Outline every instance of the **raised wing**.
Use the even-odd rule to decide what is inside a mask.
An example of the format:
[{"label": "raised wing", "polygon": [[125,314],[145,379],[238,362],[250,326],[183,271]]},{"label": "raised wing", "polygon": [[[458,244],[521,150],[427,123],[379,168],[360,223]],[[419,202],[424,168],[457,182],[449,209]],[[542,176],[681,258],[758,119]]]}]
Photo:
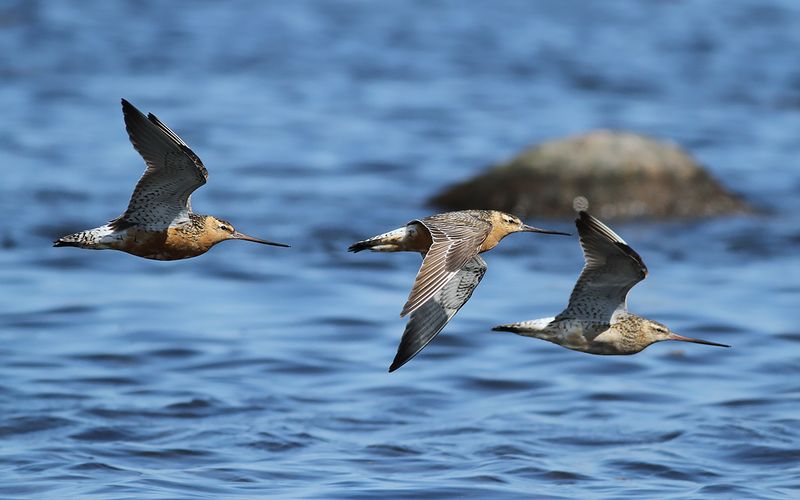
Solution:
[{"label": "raised wing", "polygon": [[471,259],[478,254],[479,247],[491,230],[491,223],[462,212],[451,212],[413,221],[419,223],[430,232],[432,243],[418,272],[408,298],[401,312],[401,317],[411,313],[424,304],[432,297]]},{"label": "raised wing", "polygon": [[147,117],[126,100],[122,99],[123,114],[130,141],[143,158],[147,166],[145,172],[135,187],[126,212],[111,223],[118,226],[134,224],[157,230],[188,220],[188,215],[191,211],[190,198],[191,193],[206,182],[208,174],[200,159],[176,134],[151,113]]},{"label": "raised wing", "polygon": [[468,300],[486,272],[487,266],[484,260],[476,254],[430,299],[412,313],[407,324],[395,357],[389,369],[390,373],[395,371],[407,362],[423,349],[444,327]]},{"label": "raised wing", "polygon": [[608,227],[597,219],[582,210],[576,223],[586,263],[570,297],[568,307],[555,319],[581,319],[606,323],[610,323],[612,317],[616,311],[626,311],[626,297],[631,288],[646,277],[647,269],[642,259],[630,246]]}]

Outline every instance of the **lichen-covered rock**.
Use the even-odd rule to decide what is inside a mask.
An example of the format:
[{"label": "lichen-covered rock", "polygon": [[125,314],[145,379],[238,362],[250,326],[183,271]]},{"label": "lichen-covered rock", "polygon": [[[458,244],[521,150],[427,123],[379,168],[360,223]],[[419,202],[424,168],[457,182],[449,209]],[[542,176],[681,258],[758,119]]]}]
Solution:
[{"label": "lichen-covered rock", "polygon": [[678,146],[632,133],[598,130],[583,135],[547,142],[526,150],[508,162],[492,167],[476,177],[448,188],[430,200],[433,205],[448,209],[484,208],[501,210],[527,217],[573,217],[573,201],[582,196],[589,201],[591,211],[603,219],[640,217],[657,218],[695,218],[752,211],[746,202],[724,188],[686,152]]}]

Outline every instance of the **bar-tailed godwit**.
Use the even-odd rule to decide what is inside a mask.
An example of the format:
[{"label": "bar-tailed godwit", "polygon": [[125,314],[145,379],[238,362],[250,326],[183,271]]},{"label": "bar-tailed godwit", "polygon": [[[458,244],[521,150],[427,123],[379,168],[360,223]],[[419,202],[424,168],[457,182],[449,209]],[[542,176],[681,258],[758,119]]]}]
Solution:
[{"label": "bar-tailed godwit", "polygon": [[54,246],[71,246],[89,249],[113,249],[154,260],[174,260],[194,257],[204,253],[219,242],[233,239],[285,247],[289,245],[255,238],[236,231],[230,223],[210,215],[202,215],[192,212],[190,197],[193,191],[207,182],[208,173],[198,156],[170,129],[151,113],[147,117],[126,100],[122,99],[123,114],[130,141],[148,166],[135,188],[125,213],[105,225],[62,237],[54,242]]},{"label": "bar-tailed godwit", "polygon": [[567,308],[557,316],[498,326],[492,330],[513,332],[519,335],[543,339],[573,350],[602,355],[621,355],[638,353],[653,343],[668,340],[682,341],[724,347],[728,345],[678,335],[662,324],[628,312],[626,299],[631,288],[647,276],[648,271],[641,257],[623,240],[607,226],[584,211],[580,211],[576,224],[585,258],[585,266],[571,294]]},{"label": "bar-tailed godwit", "polygon": [[416,355],[438,334],[470,297],[487,269],[486,263],[478,254],[492,249],[507,235],[517,232],[532,232],[569,235],[561,232],[545,230],[526,225],[516,216],[497,211],[483,210],[466,210],[435,215],[411,221],[405,226],[356,243],[349,247],[349,251],[356,252],[367,249],[380,252],[408,251],[422,253],[423,261],[400,317],[410,315],[396,355],[388,371],[395,371]]}]

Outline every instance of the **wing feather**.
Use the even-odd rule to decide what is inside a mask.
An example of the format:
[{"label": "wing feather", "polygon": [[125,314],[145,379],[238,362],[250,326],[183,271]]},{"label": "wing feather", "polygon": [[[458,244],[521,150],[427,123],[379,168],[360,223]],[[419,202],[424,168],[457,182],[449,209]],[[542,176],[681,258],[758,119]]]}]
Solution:
[{"label": "wing feather", "polygon": [[556,319],[581,319],[609,323],[616,312],[627,311],[626,298],[630,290],[647,276],[647,269],[641,257],[620,237],[607,226],[582,210],[576,222],[585,259],[585,266],[571,294],[568,306]]},{"label": "wing feather", "polygon": [[162,229],[187,220],[191,210],[190,195],[199,187],[206,183],[208,172],[199,158],[178,135],[151,113],[147,117],[126,100],[122,99],[123,114],[130,141],[145,161],[147,168],[135,187],[126,212],[111,223],[122,226],[133,224],[141,225],[153,229]]},{"label": "wing feather", "polygon": [[416,277],[407,301],[402,309],[401,317],[411,313],[424,304],[454,277],[468,261],[477,255],[481,244],[489,234],[492,225],[488,222],[462,212],[452,212],[448,214],[436,215],[410,222],[419,224],[429,231],[432,243],[424,258]]},{"label": "wing feather", "polygon": [[426,302],[412,312],[399,345],[397,353],[389,369],[390,372],[395,371],[415,356],[437,335],[468,300],[486,272],[487,266],[485,262],[479,255],[475,255],[442,287]]}]

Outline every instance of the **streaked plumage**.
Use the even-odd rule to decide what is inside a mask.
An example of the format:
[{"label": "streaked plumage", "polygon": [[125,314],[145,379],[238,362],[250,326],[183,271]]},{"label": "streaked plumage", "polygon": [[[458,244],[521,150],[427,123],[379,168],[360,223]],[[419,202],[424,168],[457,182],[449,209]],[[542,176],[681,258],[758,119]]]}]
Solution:
[{"label": "streaked plumage", "polygon": [[440,332],[458,311],[469,299],[486,272],[487,266],[484,260],[478,254],[470,260],[428,300],[411,313],[402,337],[395,357],[388,371],[396,370],[420,351]]},{"label": "streaked plumage", "polygon": [[122,99],[123,116],[130,141],[145,161],[147,168],[135,188],[126,211],[120,216],[103,226],[62,237],[54,242],[54,246],[72,246],[90,249],[115,249],[146,258],[160,260],[172,260],[193,257],[205,252],[217,243],[231,238],[278,246],[287,245],[254,238],[236,231],[230,223],[212,216],[192,213],[190,195],[207,181],[208,172],[199,158],[182,139],[152,114],[146,116],[126,100]]},{"label": "streaked plumage", "polygon": [[435,215],[411,221],[404,227],[353,244],[348,250],[355,252],[367,249],[384,252],[405,251],[420,252],[423,256],[423,261],[408,298],[401,312],[401,317],[411,315],[399,346],[397,354],[389,370],[394,371],[411,359],[437,335],[470,297],[486,271],[486,264],[477,254],[493,249],[507,234],[524,231],[552,234],[568,234],[535,228],[524,224],[516,217],[499,211],[479,210],[466,210]]},{"label": "streaked plumage", "polygon": [[182,139],[151,113],[146,117],[137,109],[123,98],[122,105],[126,128],[130,141],[145,161],[147,168],[135,187],[127,209],[124,214],[114,221],[112,225],[124,226],[130,224],[137,225],[150,230],[162,230],[170,226],[188,222],[191,205],[191,193],[207,182],[208,172],[200,159],[186,144]]},{"label": "streaked plumage", "polygon": [[506,331],[549,341],[570,349],[595,354],[633,354],[641,351],[653,343],[665,340],[676,340],[725,347],[729,346],[712,342],[680,336],[659,323],[628,312],[626,299],[630,289],[647,276],[648,271],[641,257],[621,238],[607,226],[584,211],[580,211],[576,224],[585,258],[585,266],[571,294],[568,306],[556,318],[544,318],[494,327],[494,331]]}]

